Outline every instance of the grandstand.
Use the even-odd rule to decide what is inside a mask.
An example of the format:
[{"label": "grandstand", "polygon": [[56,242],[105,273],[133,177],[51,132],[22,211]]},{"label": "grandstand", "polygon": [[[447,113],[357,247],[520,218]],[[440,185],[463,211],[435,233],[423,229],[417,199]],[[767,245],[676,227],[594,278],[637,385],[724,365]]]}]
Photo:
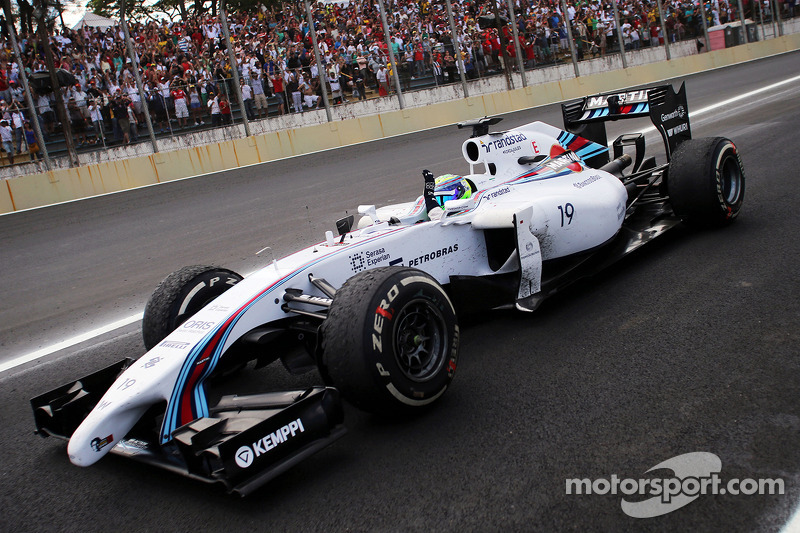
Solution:
[{"label": "grandstand", "polygon": [[[205,15],[170,21],[128,23],[138,62],[129,60],[120,27],[100,18],[87,17],[73,29],[56,25],[50,33],[50,45],[66,85],[61,91],[77,150],[82,153],[149,140],[144,115],[149,112],[156,139],[242,122],[237,91],[245,95],[245,113],[252,121],[321,107],[323,90],[333,106],[358,100],[387,97],[399,90],[404,92],[461,82],[457,61],[460,54],[468,81],[518,70],[519,63],[527,70],[655,47],[695,38],[708,47],[698,2],[621,0],[615,17],[614,5],[596,0],[568,2],[519,0],[514,3],[518,38],[515,44],[510,12],[502,5],[496,20],[491,2],[473,0],[452,3],[456,35],[451,34],[444,1],[397,0],[388,7],[389,46],[374,3],[354,0],[345,4],[316,3],[312,16],[324,71],[321,77],[314,60],[310,25],[302,2],[286,2],[282,11],[262,7],[255,12],[228,14],[236,66],[228,60],[219,19]],[[0,118],[7,120],[12,144],[4,143],[3,163],[24,163],[30,160],[25,122],[36,121],[44,133],[46,148],[52,158],[67,155],[64,128],[56,116],[55,93],[49,89],[49,76],[37,37],[15,26],[23,67],[31,85],[34,110],[27,107],[19,68],[6,30],[0,55]],[[794,16],[794,3],[772,1],[746,3],[745,16],[755,21],[747,39],[777,34],[776,21]],[[705,3],[706,27],[722,26],[739,19],[737,2],[714,1]],[[390,68],[389,45],[394,55],[399,88],[390,72],[385,87],[380,83],[381,69]],[[145,98],[142,102],[133,77],[137,68],[144,83]],[[234,83],[234,67],[241,84]]]}]

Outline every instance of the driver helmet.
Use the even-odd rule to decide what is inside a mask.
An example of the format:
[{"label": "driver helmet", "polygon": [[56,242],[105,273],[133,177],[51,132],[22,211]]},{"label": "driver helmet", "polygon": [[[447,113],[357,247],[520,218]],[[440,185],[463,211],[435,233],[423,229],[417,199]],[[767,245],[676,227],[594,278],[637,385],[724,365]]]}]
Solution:
[{"label": "driver helmet", "polygon": [[439,206],[443,207],[446,201],[457,199],[467,199],[471,197],[473,192],[473,188],[468,180],[464,179],[460,176],[452,174],[446,174],[435,178],[434,197]]}]

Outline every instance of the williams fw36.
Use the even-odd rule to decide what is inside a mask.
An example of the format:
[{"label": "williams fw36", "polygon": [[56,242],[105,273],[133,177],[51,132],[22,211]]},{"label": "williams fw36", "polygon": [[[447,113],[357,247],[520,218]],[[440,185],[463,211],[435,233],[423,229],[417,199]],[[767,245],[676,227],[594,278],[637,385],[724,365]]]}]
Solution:
[{"label": "williams fw36", "polygon": [[[502,133],[488,131],[501,120],[489,117],[458,124],[473,131],[461,148],[470,173],[435,176],[423,169],[422,194],[413,202],[383,207],[359,206],[360,221],[351,216],[338,221],[322,242],[278,260],[268,259],[261,269],[244,278],[227,269],[203,266],[184,267],[166,277],[155,290],[144,311],[143,336],[147,352],[134,360],[127,359],[32,399],[38,433],[68,439],[68,456],[75,465],[90,466],[109,452],[149,463],[245,495],[344,434],[342,400],[382,416],[407,415],[431,407],[447,390],[456,372],[459,347],[459,313],[503,307],[533,312],[545,298],[576,280],[594,274],[677,225],[720,226],[734,222],[743,203],[745,182],[740,155],[734,143],[724,137],[692,139],[685,90],[666,86],[590,96],[563,106],[563,129],[537,121]],[[254,361],[257,368],[280,359],[292,374],[316,369],[324,381],[308,389],[240,395],[217,394],[213,385]],[[649,116],[664,140],[665,163],[646,155],[643,134],[624,134],[608,145],[605,121]]]}]

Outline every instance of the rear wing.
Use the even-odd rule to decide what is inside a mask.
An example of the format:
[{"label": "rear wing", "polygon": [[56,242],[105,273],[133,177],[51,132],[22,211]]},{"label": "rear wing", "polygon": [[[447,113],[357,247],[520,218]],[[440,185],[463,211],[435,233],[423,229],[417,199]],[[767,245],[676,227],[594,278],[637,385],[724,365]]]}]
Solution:
[{"label": "rear wing", "polygon": [[[683,83],[676,93],[671,84],[661,86],[604,93],[585,97],[580,100],[562,105],[562,112],[566,131],[608,147],[605,122],[615,120],[649,116],[652,122],[663,138],[668,159],[680,143],[691,138],[691,134],[685,88]],[[608,163],[608,152],[595,156],[588,164],[595,167]]]}]

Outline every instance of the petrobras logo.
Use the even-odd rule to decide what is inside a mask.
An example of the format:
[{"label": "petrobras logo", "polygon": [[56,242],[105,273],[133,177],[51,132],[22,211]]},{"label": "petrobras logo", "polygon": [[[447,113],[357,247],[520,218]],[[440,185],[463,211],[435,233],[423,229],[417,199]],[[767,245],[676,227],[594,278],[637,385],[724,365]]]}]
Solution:
[{"label": "petrobras logo", "polygon": [[429,261],[440,258],[458,251],[458,244],[452,244],[454,245],[446,246],[440,249],[434,250],[430,253],[422,255],[418,257],[409,260],[406,266],[418,266]]},{"label": "petrobras logo", "polygon": [[285,443],[305,431],[301,418],[299,418],[273,432],[266,435],[249,446],[245,445],[240,447],[236,452],[234,457],[236,465],[243,469],[251,466],[255,459],[267,452]]},{"label": "petrobras logo", "polygon": [[481,146],[484,148],[486,153],[490,153],[494,149],[499,149],[512,146],[527,140],[527,137],[521,133],[507,135],[496,140],[486,142],[480,141]]}]

